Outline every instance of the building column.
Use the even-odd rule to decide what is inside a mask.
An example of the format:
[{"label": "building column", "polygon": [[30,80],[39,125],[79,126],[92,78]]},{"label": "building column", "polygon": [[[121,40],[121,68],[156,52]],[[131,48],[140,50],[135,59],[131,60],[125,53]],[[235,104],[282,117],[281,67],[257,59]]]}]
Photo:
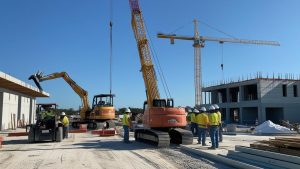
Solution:
[{"label": "building column", "polygon": [[2,126],[3,112],[3,92],[0,92],[0,132],[2,130]]},{"label": "building column", "polygon": [[18,108],[17,117],[17,121],[20,120],[21,120],[21,115],[22,101],[22,96],[20,95],[18,95]]},{"label": "building column", "polygon": [[33,101],[32,100],[34,99],[30,98],[30,102],[29,111],[29,124],[32,124],[33,120],[33,115],[32,117],[33,113],[32,108],[33,102],[32,104]]},{"label": "building column", "polygon": [[243,87],[241,86],[239,86],[239,94],[238,98],[239,96],[238,102],[240,102],[244,100],[243,97],[244,99],[244,94]]},{"label": "building column", "polygon": [[229,88],[226,88],[226,103],[230,103],[230,97],[228,96],[230,96],[229,92]]},{"label": "building column", "polygon": [[266,122],[266,112],[265,107],[264,107],[260,104],[258,107],[258,123],[260,124],[264,122],[265,120]]},{"label": "building column", "polygon": [[243,124],[243,108],[241,106],[239,109],[239,124]]},{"label": "building column", "polygon": [[230,109],[226,107],[226,120],[225,120],[228,125],[230,122]]}]

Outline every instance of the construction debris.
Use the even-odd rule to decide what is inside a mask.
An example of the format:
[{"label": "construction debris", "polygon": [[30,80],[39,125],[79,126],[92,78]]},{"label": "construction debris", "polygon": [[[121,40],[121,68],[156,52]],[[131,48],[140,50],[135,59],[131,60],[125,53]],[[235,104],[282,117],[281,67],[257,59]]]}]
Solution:
[{"label": "construction debris", "polygon": [[260,125],[255,128],[253,132],[255,134],[292,134],[296,132],[290,130],[289,128],[282,126],[279,125],[272,122],[273,121],[267,120],[269,121],[266,121]]}]

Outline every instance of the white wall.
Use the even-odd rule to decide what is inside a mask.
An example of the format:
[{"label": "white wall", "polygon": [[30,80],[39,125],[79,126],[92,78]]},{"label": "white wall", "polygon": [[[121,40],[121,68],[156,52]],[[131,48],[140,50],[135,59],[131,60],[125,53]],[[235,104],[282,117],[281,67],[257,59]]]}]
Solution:
[{"label": "white wall", "polygon": [[20,120],[23,120],[23,116],[25,125],[35,123],[36,103],[36,99],[30,97],[23,94],[11,91],[6,89],[0,88],[0,115],[2,118],[1,130],[10,129],[12,128],[12,118],[15,113],[15,119],[14,124],[15,122],[15,127],[17,127],[18,113],[20,114]]},{"label": "white wall", "polygon": [[[29,123],[32,124],[36,122],[36,99],[32,98],[31,97],[30,112],[28,113],[31,113],[31,120],[29,120]],[[30,118],[30,115],[29,116]]]},{"label": "white wall", "polygon": [[[19,96],[15,94],[4,92],[3,93],[3,98],[2,115],[2,124],[1,129],[7,129],[12,128],[12,124],[13,122],[16,126],[17,125],[17,121],[18,107],[18,100]],[[15,118],[12,117],[16,116],[15,117]]]},{"label": "white wall", "polygon": [[22,120],[24,120],[25,125],[29,124],[30,108],[30,98],[22,96],[21,97],[21,106],[20,104],[21,108],[21,113],[20,113],[21,115],[20,120],[24,121]]}]

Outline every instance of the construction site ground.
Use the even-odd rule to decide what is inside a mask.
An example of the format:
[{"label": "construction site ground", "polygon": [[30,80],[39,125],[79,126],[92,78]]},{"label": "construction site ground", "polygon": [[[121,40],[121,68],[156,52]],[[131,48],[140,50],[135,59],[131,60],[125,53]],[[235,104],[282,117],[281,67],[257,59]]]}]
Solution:
[{"label": "construction site ground", "polygon": [[[241,134],[234,136],[224,135],[224,139],[217,150],[209,150],[210,140],[207,136],[207,142],[208,146],[203,147],[197,143],[197,137],[194,138],[194,144],[185,146],[179,146],[173,145],[167,148],[158,148],[154,146],[134,141],[133,134],[131,132],[131,144],[122,143],[123,138],[119,135],[108,137],[101,137],[87,133],[79,133],[75,134],[71,133],[69,138],[60,143],[56,142],[43,142],[31,144],[27,144],[27,136],[15,137],[4,137],[4,144],[0,150],[0,169],[13,169],[17,168],[32,169],[53,169],[70,168],[74,169],[79,168],[123,168],[169,168],[209,168],[233,168],[232,166],[222,163],[208,155],[226,155],[228,150],[233,150],[235,145],[248,146],[252,143],[259,140],[266,140],[270,138],[274,138],[274,136],[257,136],[246,134]],[[197,155],[188,149],[199,151],[202,155]]]},{"label": "construction site ground", "polygon": [[122,169],[131,168],[138,168],[142,169],[147,168],[169,168],[167,169],[179,168],[232,168],[223,164],[215,162],[188,152],[184,152],[180,150],[180,146],[172,146],[168,148],[159,148],[146,144],[133,141],[132,132],[131,136],[132,143],[128,144],[122,142],[122,137],[118,135],[110,137],[101,137],[93,135],[89,133],[82,133],[78,134],[70,134],[70,137],[62,142],[43,142],[31,144],[27,144],[27,136],[13,137],[4,137],[4,144],[0,150],[0,169],[13,169],[17,168],[28,169],[56,169],[64,168],[68,169],[87,168],[91,169],[110,168],[118,168]]}]

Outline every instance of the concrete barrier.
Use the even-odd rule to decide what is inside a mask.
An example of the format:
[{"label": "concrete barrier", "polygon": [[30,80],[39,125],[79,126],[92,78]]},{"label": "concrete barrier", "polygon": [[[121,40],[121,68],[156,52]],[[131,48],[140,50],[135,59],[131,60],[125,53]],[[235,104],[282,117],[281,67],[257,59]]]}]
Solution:
[{"label": "concrete barrier", "polygon": [[[230,166],[241,169],[262,169],[259,167],[255,166],[241,162],[217,155],[209,153],[199,150],[197,150],[193,148],[183,145],[181,145],[180,148],[185,151],[190,152],[203,157],[208,158],[212,160],[217,161]],[[210,150],[213,151],[215,150]]]}]

